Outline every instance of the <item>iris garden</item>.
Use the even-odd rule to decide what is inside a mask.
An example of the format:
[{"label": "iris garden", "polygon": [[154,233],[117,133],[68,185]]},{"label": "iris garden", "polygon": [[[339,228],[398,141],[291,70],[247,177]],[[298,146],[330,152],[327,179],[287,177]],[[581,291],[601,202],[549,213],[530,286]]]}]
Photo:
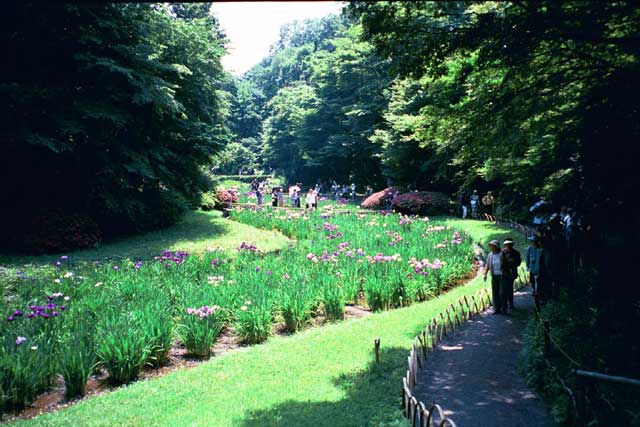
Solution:
[{"label": "iris garden", "polygon": [[468,235],[442,221],[391,214],[315,212],[263,209],[237,209],[232,214],[234,220],[263,229],[277,229],[292,239],[288,247],[279,251],[265,252],[255,242],[244,242],[232,250],[210,250],[198,256],[179,251],[166,251],[150,259],[133,259],[114,262],[74,263],[73,256],[63,256],[51,266],[32,272],[17,272],[11,283],[10,296],[3,304],[2,346],[0,350],[0,395],[4,410],[21,408],[53,384],[57,374],[64,378],[68,397],[83,395],[88,376],[97,370],[106,370],[110,382],[117,384],[135,381],[144,365],[161,366],[166,364],[172,347],[183,344],[191,355],[206,359],[213,354],[213,344],[223,330],[228,329],[248,345],[264,342],[278,329],[294,334],[312,322],[335,322],[343,319],[346,305],[361,305],[373,311],[387,310],[430,299],[468,274],[473,259],[472,242]]}]

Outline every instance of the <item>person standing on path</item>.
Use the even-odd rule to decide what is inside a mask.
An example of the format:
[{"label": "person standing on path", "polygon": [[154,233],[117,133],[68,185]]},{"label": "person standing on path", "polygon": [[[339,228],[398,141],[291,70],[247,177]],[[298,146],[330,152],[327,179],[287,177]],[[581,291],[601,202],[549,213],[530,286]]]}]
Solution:
[{"label": "person standing on path", "polygon": [[504,299],[502,295],[502,280],[501,257],[500,244],[498,240],[493,240],[488,244],[491,251],[487,257],[484,274],[484,281],[486,281],[488,272],[491,271],[491,281],[492,297],[494,308],[494,314],[500,314],[506,311],[506,306],[503,306]]},{"label": "person standing on path", "polygon": [[539,249],[537,243],[539,239],[535,235],[528,238],[530,245],[528,249],[525,257],[525,261],[526,267],[529,273],[529,282],[531,286],[535,295],[536,289],[536,283],[535,278],[538,274],[538,267],[537,263],[539,258]]},{"label": "person standing on path", "polygon": [[493,216],[493,208],[495,201],[491,191],[488,191],[486,195],[482,198],[482,201],[484,208],[485,213],[491,216]]},{"label": "person standing on path", "polygon": [[514,309],[513,296],[513,286],[515,279],[517,276],[517,269],[521,262],[521,256],[519,252],[513,248],[514,240],[508,237],[503,243],[503,249],[500,256],[501,260],[500,262],[502,273],[503,305],[510,309]]}]

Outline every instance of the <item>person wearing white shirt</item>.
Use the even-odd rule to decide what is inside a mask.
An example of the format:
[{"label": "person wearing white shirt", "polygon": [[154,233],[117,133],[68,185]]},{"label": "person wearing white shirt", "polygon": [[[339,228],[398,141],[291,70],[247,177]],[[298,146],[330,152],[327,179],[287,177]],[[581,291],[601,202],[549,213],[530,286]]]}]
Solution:
[{"label": "person wearing white shirt", "polygon": [[484,274],[484,280],[486,281],[488,272],[491,272],[491,281],[492,297],[494,309],[494,314],[501,314],[506,311],[506,307],[503,307],[503,298],[501,294],[501,282],[502,278],[501,263],[501,257],[500,244],[498,240],[493,240],[488,244],[491,251],[487,257]]}]

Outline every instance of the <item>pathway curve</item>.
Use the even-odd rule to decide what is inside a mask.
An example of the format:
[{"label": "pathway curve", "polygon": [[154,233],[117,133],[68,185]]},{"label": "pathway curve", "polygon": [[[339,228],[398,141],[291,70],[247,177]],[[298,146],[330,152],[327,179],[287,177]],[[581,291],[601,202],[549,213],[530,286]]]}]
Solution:
[{"label": "pathway curve", "polygon": [[493,308],[474,317],[444,339],[435,351],[427,359],[425,368],[420,373],[414,393],[417,399],[427,404],[435,401],[443,407],[446,416],[450,417],[458,427],[549,427],[554,425],[543,402],[526,384],[525,380],[517,371],[517,360],[522,344],[522,333],[528,317],[534,309],[531,293],[522,290],[514,295],[515,310],[509,316],[493,315]]}]

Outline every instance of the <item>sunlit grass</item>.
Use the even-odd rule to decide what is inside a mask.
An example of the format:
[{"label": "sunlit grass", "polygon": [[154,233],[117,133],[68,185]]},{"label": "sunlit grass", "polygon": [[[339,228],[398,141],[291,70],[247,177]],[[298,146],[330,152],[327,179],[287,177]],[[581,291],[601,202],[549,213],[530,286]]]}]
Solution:
[{"label": "sunlit grass", "polygon": [[[97,248],[73,252],[73,260],[77,262],[113,258],[127,257],[133,259],[145,259],[157,255],[165,250],[182,250],[194,254],[202,254],[209,248],[236,249],[242,242],[261,242],[261,248],[266,251],[281,249],[287,245],[288,239],[280,233],[269,230],[260,230],[253,227],[223,218],[221,212],[215,211],[209,212],[193,211],[187,213],[181,222],[165,229],[141,234],[103,243]],[[61,254],[36,256],[0,256],[0,265],[6,266],[17,266],[25,264],[43,264],[50,263],[58,259]]]}]

